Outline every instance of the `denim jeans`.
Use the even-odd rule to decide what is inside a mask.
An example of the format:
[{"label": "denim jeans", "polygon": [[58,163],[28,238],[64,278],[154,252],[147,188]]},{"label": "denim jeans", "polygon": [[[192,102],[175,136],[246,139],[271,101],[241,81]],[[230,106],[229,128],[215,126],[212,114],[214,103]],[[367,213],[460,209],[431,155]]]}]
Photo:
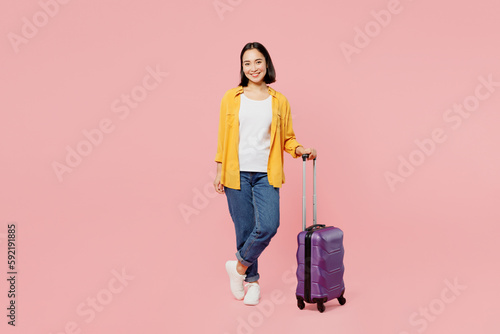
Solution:
[{"label": "denim jeans", "polygon": [[260,277],[258,270],[258,258],[270,242],[272,238],[276,233],[279,226],[279,189],[270,185],[267,177],[267,173],[257,172],[240,172],[240,190],[224,187],[228,203],[229,211],[235,227],[237,248],[236,257],[243,265],[248,266],[245,281],[251,282],[257,281]]}]

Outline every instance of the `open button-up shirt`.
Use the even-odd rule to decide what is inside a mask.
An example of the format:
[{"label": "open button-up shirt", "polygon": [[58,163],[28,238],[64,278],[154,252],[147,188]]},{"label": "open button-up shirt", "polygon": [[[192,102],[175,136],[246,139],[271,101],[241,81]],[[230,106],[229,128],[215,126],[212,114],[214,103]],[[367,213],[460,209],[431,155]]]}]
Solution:
[{"label": "open button-up shirt", "polygon": [[[243,93],[243,86],[238,86],[227,91],[221,101],[217,151],[215,161],[222,163],[221,183],[228,188],[240,189],[240,172],[238,155],[239,139],[239,114],[241,94]],[[270,185],[279,188],[285,182],[284,169],[284,151],[288,152],[294,158],[298,157],[295,152],[296,148],[301,145],[297,142],[292,125],[292,120],[290,106],[285,96],[268,86],[269,93],[272,97],[272,114],[270,145],[270,150],[267,171],[268,178]]]}]

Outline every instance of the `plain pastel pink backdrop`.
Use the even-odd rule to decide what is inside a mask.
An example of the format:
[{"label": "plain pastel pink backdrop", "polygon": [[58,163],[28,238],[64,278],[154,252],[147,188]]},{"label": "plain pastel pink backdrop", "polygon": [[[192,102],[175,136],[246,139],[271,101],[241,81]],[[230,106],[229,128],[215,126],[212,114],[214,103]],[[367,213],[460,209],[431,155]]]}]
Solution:
[{"label": "plain pastel pink backdrop", "polygon": [[[498,283],[500,170],[500,87],[481,88],[480,93],[490,92],[466,118],[447,110],[474,98],[481,77],[500,82],[498,1],[405,0],[321,1],[203,0],[191,1],[8,1],[1,3],[1,41],[0,197],[1,297],[1,333],[305,333],[498,333],[499,295]],[[235,256],[234,232],[225,198],[212,190],[220,99],[226,90],[238,84],[240,49],[253,40],[267,46],[277,70],[277,82],[271,85],[289,99],[298,142],[318,149],[318,222],[341,227],[345,232],[346,306],[331,300],[322,315],[311,305],[300,311],[294,299],[296,235],[301,226],[301,161],[285,156],[286,181],[281,191],[281,228],[260,260],[262,299],[260,307],[248,307],[230,297],[224,263]],[[17,223],[17,315],[15,328],[7,324],[7,224]],[[70,171],[57,176],[53,163],[66,164],[67,149],[86,152]],[[419,164],[391,187],[386,178],[387,173],[399,174],[401,159]],[[163,73],[156,80],[146,79],[151,90],[144,90],[144,78],[153,70]],[[428,144],[434,129],[441,129],[443,142]],[[122,96],[136,95],[134,107],[126,108]],[[85,132],[94,133],[95,146],[86,146]],[[428,154],[420,153],[416,141],[426,142]],[[104,122],[108,133],[94,132]]]}]

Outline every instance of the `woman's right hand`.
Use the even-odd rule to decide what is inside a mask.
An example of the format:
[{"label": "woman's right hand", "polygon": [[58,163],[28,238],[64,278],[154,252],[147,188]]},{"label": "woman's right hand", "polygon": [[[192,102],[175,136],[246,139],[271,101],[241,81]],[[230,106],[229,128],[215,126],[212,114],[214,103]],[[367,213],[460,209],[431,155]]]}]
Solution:
[{"label": "woman's right hand", "polygon": [[224,194],[224,187],[221,183],[221,174],[217,173],[216,177],[213,184],[214,184],[215,191],[220,194]]}]

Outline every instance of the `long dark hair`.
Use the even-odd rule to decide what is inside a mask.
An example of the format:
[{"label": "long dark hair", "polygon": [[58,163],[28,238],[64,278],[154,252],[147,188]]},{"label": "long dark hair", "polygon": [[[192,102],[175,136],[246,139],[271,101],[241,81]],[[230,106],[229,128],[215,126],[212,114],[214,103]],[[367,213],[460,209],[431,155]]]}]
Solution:
[{"label": "long dark hair", "polygon": [[264,55],[267,67],[266,74],[264,78],[264,81],[267,85],[276,81],[276,74],[275,69],[268,51],[261,43],[255,42],[250,42],[245,45],[242,50],[240,56],[240,85],[244,87],[248,85],[249,80],[245,75],[243,69],[243,62],[242,58],[244,54],[247,50],[253,49],[257,49],[263,55]]}]

